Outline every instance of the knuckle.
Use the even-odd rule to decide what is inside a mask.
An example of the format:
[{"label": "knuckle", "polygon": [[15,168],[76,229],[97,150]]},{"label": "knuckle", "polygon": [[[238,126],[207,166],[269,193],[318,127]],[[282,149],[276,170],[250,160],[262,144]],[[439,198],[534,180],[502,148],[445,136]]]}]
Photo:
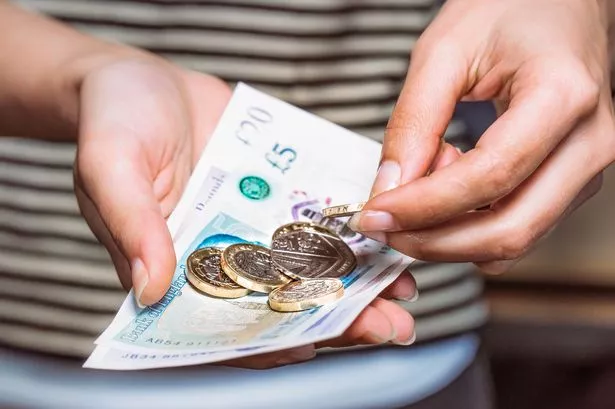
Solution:
[{"label": "knuckle", "polygon": [[512,191],[514,187],[514,168],[516,167],[504,162],[503,162],[492,168],[489,178],[487,178],[487,183],[489,188],[488,191],[496,192],[499,197]]},{"label": "knuckle", "polygon": [[503,260],[514,260],[523,257],[529,250],[532,246],[535,240],[529,229],[508,228],[504,230],[499,240],[495,241],[494,248],[491,255],[494,259]]},{"label": "knuckle", "polygon": [[476,185],[482,185],[481,190],[492,196],[484,198],[486,200],[492,200],[511,192],[516,186],[516,175],[522,167],[517,157],[513,155],[505,157],[498,152],[484,150],[480,161],[477,161],[475,172],[476,176]]},{"label": "knuckle", "polygon": [[598,105],[601,91],[600,86],[591,79],[586,78],[584,79],[581,78],[579,82],[581,84],[577,85],[574,91],[574,95],[576,95],[577,101],[577,108],[581,114],[587,113],[593,111]]},{"label": "knuckle", "polygon": [[600,83],[592,76],[587,67],[579,62],[574,61],[564,65],[559,64],[557,68],[550,71],[548,83],[549,83],[550,98],[554,100],[560,100],[564,94],[568,99],[575,114],[579,115],[583,115],[592,111],[597,107],[600,99],[601,89]]}]

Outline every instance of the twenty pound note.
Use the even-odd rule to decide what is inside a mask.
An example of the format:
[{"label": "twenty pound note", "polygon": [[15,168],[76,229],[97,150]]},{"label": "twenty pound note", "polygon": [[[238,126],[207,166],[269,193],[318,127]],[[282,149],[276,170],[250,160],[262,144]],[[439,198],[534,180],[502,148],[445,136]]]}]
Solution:
[{"label": "twenty pound note", "polygon": [[[336,337],[342,334],[363,309],[411,263],[412,259],[350,230],[341,219],[323,219],[322,209],[332,204],[360,202],[366,199],[374,178],[380,153],[380,145],[247,86],[239,83],[168,224],[174,243],[177,261],[170,289],[157,304],[139,309],[130,293],[112,323],[96,341],[97,347],[84,366],[92,368],[126,370],[209,363],[300,346]],[[344,296],[334,303],[298,312],[277,312],[268,307],[267,295],[255,292],[240,298],[226,299],[211,297],[195,289],[186,279],[187,259],[193,251],[207,247],[223,248],[240,242],[269,246],[272,233],[283,224],[297,221],[306,221],[323,225],[336,232],[351,248],[357,259],[357,267],[341,279],[344,286]]]}]

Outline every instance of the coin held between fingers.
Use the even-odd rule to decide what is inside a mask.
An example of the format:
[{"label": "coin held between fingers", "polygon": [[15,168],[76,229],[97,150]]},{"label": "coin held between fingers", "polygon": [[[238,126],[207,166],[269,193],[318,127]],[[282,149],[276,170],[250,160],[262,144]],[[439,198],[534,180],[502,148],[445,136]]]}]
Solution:
[{"label": "coin held between fingers", "polygon": [[322,209],[323,218],[335,218],[351,216],[356,213],[361,211],[367,202],[359,202],[357,203],[347,204],[329,207]]}]

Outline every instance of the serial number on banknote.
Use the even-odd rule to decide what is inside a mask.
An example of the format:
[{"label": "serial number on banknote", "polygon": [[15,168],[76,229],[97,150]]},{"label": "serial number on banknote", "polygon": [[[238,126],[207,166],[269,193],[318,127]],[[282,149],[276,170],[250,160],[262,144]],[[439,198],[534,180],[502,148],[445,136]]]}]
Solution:
[{"label": "serial number on banknote", "polygon": [[171,346],[191,348],[221,346],[232,345],[237,342],[237,338],[227,338],[219,340],[195,341],[181,341],[158,338],[149,337],[144,340],[145,345],[146,344],[162,346]]}]

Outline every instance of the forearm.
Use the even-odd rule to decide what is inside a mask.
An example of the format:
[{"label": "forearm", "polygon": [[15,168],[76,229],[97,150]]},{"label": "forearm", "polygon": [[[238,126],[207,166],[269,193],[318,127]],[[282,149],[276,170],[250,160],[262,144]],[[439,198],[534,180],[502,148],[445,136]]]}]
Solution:
[{"label": "forearm", "polygon": [[59,23],[41,16],[27,12],[5,1],[0,0],[0,136],[24,136],[48,139],[74,139],[78,131],[79,86],[85,74],[95,66],[135,50],[105,43],[79,33]]}]

